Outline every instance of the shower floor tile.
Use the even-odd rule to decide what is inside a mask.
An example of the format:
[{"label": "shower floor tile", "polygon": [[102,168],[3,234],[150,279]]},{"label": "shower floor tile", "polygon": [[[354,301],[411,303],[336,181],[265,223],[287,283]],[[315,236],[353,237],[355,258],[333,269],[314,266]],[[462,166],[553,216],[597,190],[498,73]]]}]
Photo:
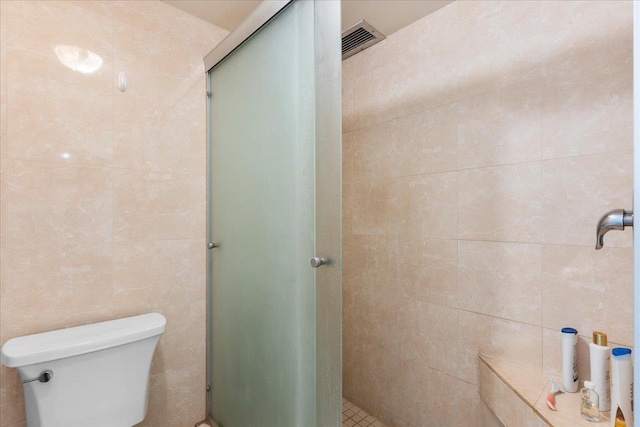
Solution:
[{"label": "shower floor tile", "polygon": [[[383,423],[347,400],[343,398],[342,427],[386,427]],[[198,424],[198,427],[211,427],[206,423]]]},{"label": "shower floor tile", "polygon": [[343,404],[342,427],[385,427],[385,425],[376,418],[370,415],[366,412],[350,402],[346,399],[343,398]]}]

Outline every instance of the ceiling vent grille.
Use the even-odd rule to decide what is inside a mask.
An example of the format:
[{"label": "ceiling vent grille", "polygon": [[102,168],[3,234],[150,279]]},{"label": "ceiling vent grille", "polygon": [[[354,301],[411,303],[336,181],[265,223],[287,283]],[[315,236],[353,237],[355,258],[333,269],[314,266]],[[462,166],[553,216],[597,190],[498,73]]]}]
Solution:
[{"label": "ceiling vent grille", "polygon": [[365,21],[362,20],[342,33],[342,58],[343,60],[379,42],[385,39],[387,37],[378,31]]}]

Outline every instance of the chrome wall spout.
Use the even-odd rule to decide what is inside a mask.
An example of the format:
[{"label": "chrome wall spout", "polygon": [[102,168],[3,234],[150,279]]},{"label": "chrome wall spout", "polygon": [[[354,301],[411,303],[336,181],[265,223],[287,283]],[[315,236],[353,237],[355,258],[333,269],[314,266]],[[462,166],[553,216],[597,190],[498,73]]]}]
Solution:
[{"label": "chrome wall spout", "polygon": [[602,216],[597,225],[597,241],[595,249],[598,250],[602,248],[604,244],[603,239],[606,233],[611,230],[623,230],[627,226],[633,226],[633,211],[628,211],[621,209],[617,209],[608,212]]}]

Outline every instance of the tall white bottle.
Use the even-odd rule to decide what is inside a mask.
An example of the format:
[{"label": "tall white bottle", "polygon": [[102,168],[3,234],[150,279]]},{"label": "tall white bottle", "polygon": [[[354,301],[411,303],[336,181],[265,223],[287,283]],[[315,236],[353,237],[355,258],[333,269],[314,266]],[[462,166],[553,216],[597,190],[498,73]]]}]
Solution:
[{"label": "tall white bottle", "polygon": [[577,353],[576,349],[577,343],[577,337],[578,331],[573,328],[566,327],[561,329],[562,343],[562,384],[565,392],[569,392],[573,393],[578,391],[578,380],[577,357]]},{"label": "tall white bottle", "polygon": [[593,333],[593,342],[589,344],[590,348],[591,380],[595,385],[595,389],[599,396],[599,408],[601,412],[606,412],[610,411],[611,400],[610,389],[610,347],[607,346],[607,335],[597,331]]},{"label": "tall white bottle", "polygon": [[631,349],[625,348],[615,348],[612,350],[611,367],[611,427],[632,427],[634,423],[632,403],[633,401],[633,380],[632,353]]}]

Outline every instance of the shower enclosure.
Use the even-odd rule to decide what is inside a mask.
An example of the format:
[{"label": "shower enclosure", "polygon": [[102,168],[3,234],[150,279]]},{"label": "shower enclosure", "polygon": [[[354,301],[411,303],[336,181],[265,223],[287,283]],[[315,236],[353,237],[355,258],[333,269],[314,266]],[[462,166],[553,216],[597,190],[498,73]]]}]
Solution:
[{"label": "shower enclosure", "polygon": [[246,21],[204,59],[208,75],[208,281],[209,285],[208,336],[208,408],[211,419],[223,427],[340,425],[341,417],[341,114],[340,3],[336,1],[299,1],[265,1]]}]

